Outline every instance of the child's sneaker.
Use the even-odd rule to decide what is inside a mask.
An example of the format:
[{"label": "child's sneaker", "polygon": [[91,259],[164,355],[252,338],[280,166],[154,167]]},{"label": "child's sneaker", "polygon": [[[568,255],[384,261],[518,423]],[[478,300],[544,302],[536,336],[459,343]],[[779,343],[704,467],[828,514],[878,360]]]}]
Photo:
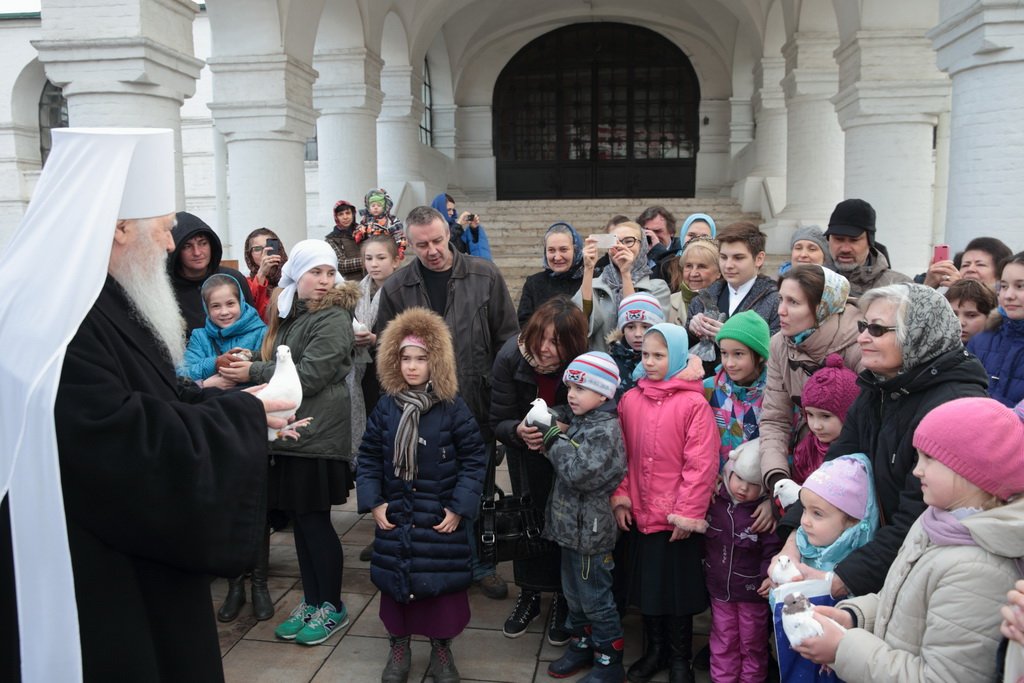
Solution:
[{"label": "child's sneaker", "polygon": [[275,629],[275,636],[280,639],[287,640],[293,640],[309,621],[317,611],[317,608],[302,601],[300,604],[293,609],[289,617]]},{"label": "child's sneaker", "polygon": [[312,617],[299,632],[295,638],[296,642],[305,645],[316,645],[325,641],[335,632],[345,627],[350,623],[346,608],[343,603],[339,611],[335,611],[334,604],[325,601],[322,606],[314,613]]}]

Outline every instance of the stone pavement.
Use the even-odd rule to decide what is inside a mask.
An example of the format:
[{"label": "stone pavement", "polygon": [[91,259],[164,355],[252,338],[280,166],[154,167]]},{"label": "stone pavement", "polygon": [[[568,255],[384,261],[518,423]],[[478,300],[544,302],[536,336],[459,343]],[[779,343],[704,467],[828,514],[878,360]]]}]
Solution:
[{"label": "stone pavement", "polygon": [[[218,625],[225,676],[228,683],[378,682],[388,650],[387,635],[378,617],[379,596],[369,577],[369,562],[359,562],[359,551],[373,538],[374,526],[371,516],[357,514],[354,491],[347,503],[332,510],[332,522],[343,544],[345,566],[342,593],[351,621],[350,626],[321,645],[309,647],[275,639],[273,630],[301,600],[301,585],[292,535],[289,528],[271,535],[269,588],[276,607],[275,617],[260,623],[253,618],[248,601],[236,622]],[[512,563],[504,563],[498,570],[509,582],[510,596],[505,600],[489,600],[475,587],[470,590],[472,618],[468,628],[453,643],[453,653],[464,683],[476,681],[522,683],[533,681],[555,682],[546,673],[547,663],[560,656],[562,649],[549,645],[544,637],[550,596],[545,596],[541,616],[530,625],[526,634],[516,639],[505,638],[500,630],[513,605],[517,589],[512,585]],[[626,663],[630,663],[641,654],[642,633],[639,614],[630,612],[626,619]],[[414,639],[411,682],[423,682],[429,657],[429,642]],[[220,604],[227,589],[227,580],[217,579],[210,587],[215,610]],[[707,615],[696,621],[697,633],[707,634]],[[706,643],[706,634],[694,637],[697,649]],[[701,671],[696,680],[703,682],[710,679]],[[654,681],[667,681],[667,674],[663,672]]]}]

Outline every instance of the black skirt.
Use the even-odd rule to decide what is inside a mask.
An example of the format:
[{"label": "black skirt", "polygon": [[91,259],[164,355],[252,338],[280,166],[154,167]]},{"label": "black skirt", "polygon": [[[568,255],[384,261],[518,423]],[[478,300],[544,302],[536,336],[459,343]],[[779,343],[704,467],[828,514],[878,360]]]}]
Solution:
[{"label": "black skirt", "polygon": [[331,506],[345,503],[354,483],[349,464],[345,461],[272,454],[268,480],[268,509],[299,513],[330,510]]},{"label": "black skirt", "polygon": [[669,542],[671,531],[665,531],[648,534],[642,534],[633,528],[627,535],[624,548],[627,562],[627,570],[628,604],[639,608],[642,614],[650,616],[680,616],[698,614],[706,610],[709,604],[706,591],[702,563],[704,542],[701,534],[694,534],[684,540]]}]

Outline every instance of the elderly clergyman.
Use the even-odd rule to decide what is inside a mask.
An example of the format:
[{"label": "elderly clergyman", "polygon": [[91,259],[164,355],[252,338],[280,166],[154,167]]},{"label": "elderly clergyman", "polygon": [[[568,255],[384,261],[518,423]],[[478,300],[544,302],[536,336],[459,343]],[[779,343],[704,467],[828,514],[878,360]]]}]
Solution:
[{"label": "elderly clergyman", "polygon": [[266,520],[263,504],[267,462],[266,428],[284,426],[266,411],[290,406],[266,405],[250,393],[199,389],[178,383],[174,369],[183,356],[184,328],[165,266],[175,220],[173,132],[159,129],[55,129],[53,149],[22,224],[0,255],[0,406],[0,495],[0,680],[49,681],[102,680],[147,681],[214,681],[224,679],[209,591],[209,575],[235,576],[251,563]]}]

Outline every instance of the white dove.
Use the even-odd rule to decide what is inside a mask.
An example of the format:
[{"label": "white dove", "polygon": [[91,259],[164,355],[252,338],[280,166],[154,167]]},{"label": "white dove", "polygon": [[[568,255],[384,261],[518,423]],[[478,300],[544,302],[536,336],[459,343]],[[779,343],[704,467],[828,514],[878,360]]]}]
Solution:
[{"label": "white dove", "polygon": [[785,555],[780,555],[771,570],[770,575],[771,581],[777,585],[781,585],[801,579],[802,575],[789,556]]},{"label": "white dove", "polygon": [[[268,414],[277,417],[287,418],[295,414],[301,404],[302,398],[302,389],[296,368],[291,356],[290,348],[286,345],[277,346],[275,371],[266,387],[255,395],[263,400],[274,399],[285,400],[295,405],[291,409],[285,410],[272,411]],[[268,428],[268,441],[274,441],[282,437],[298,438],[297,428],[308,425],[313,418],[309,417],[289,424],[286,429],[280,430]]]},{"label": "white dove", "polygon": [[799,494],[802,487],[794,481],[790,479],[782,479],[775,483],[773,491],[773,495],[777,498],[784,509],[786,509],[799,500]]},{"label": "white dove", "polygon": [[783,629],[792,647],[799,646],[805,639],[822,635],[823,627],[814,617],[814,605],[802,594],[797,592],[787,595],[784,599],[784,605],[782,609],[782,620]]},{"label": "white dove", "polygon": [[531,403],[532,407],[525,417],[525,425],[528,427],[538,427],[543,431],[550,427],[553,419],[553,415],[547,405],[543,398],[536,398]]},{"label": "white dove", "polygon": [[352,322],[353,331],[356,333],[360,333],[369,331],[368,327],[353,317]]}]

